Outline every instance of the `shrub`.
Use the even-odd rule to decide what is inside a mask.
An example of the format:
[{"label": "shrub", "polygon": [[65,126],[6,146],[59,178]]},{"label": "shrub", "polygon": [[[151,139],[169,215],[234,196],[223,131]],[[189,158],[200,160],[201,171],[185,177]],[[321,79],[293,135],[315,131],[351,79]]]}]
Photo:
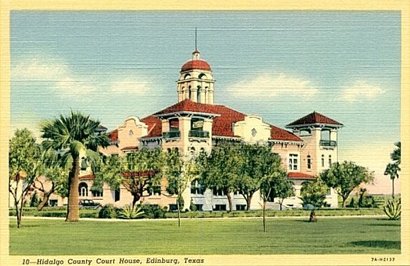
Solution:
[{"label": "shrub", "polygon": [[393,199],[395,198],[388,200],[386,204],[383,209],[385,213],[389,218],[391,220],[396,220],[400,219],[401,215],[401,199]]},{"label": "shrub", "polygon": [[103,206],[100,210],[98,214],[98,218],[117,218],[119,210],[116,208],[111,204],[106,204],[108,205]]},{"label": "shrub", "polygon": [[151,204],[144,204],[140,206],[142,212],[143,210],[144,214],[144,217],[147,218],[154,218],[152,219],[161,218],[165,218],[165,210],[161,209],[159,205]]},{"label": "shrub", "polygon": [[128,205],[127,204],[124,208],[120,209],[118,214],[118,218],[125,219],[131,219],[142,218],[142,216],[144,213],[145,212],[141,210],[142,208],[140,207]]}]

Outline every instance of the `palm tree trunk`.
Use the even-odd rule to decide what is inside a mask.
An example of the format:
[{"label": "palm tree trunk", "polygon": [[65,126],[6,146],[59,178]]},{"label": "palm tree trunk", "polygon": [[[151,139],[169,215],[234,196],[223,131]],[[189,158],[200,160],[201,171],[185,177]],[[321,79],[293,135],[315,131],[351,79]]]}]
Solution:
[{"label": "palm tree trunk", "polygon": [[73,157],[73,161],[72,168],[69,174],[69,190],[68,201],[67,212],[66,221],[71,222],[77,222],[79,219],[79,189],[78,191],[79,183],[79,161],[80,159],[78,155],[74,156]]},{"label": "palm tree trunk", "polygon": [[392,198],[394,199],[395,192],[394,191],[394,178],[392,178]]}]

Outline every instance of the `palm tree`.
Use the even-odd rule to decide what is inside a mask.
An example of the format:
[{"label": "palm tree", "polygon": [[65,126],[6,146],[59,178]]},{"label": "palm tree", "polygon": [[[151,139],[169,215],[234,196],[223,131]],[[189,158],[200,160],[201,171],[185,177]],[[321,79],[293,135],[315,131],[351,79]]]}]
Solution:
[{"label": "palm tree", "polygon": [[400,169],[401,157],[401,143],[400,141],[395,143],[395,148],[391,154],[390,153],[390,157],[393,162],[388,164],[387,165],[385,170],[384,175],[389,175],[392,181],[392,196],[394,199],[394,180],[399,177],[399,176],[398,172],[402,170]]},{"label": "palm tree", "polygon": [[41,129],[42,132],[43,144],[46,148],[52,148],[55,150],[61,151],[70,157],[71,167],[69,172],[68,183],[69,190],[68,195],[68,201],[66,221],[74,222],[79,220],[79,193],[78,188],[79,182],[80,160],[80,153],[87,153],[88,150],[97,151],[98,146],[105,147],[109,144],[107,136],[99,131],[100,122],[78,112],[71,111],[69,116],[60,115],[59,119],[54,119],[44,122]]},{"label": "palm tree", "polygon": [[394,163],[391,163],[387,164],[384,174],[385,175],[389,175],[391,179],[392,183],[392,196],[394,199],[394,180],[397,178],[399,178],[399,174],[398,173],[400,170],[400,168],[398,164]]}]

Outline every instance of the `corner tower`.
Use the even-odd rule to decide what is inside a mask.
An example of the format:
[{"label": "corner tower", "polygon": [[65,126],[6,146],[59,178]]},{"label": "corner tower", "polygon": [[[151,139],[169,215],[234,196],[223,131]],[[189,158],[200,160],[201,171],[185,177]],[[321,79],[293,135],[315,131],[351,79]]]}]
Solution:
[{"label": "corner tower", "polygon": [[299,137],[304,141],[304,146],[301,155],[301,168],[302,172],[309,173],[313,175],[317,175],[324,170],[329,168],[333,163],[338,161],[338,130],[344,125],[336,121],[317,112],[313,112],[287,125],[286,128],[292,129],[293,133]]},{"label": "corner tower", "polygon": [[177,84],[178,102],[180,102],[186,99],[190,99],[191,101],[200,103],[209,104],[213,104],[214,96],[214,81],[212,71],[210,66],[207,61],[200,58],[200,53],[196,48],[192,55],[192,59],[189,60],[181,67],[180,74]]}]

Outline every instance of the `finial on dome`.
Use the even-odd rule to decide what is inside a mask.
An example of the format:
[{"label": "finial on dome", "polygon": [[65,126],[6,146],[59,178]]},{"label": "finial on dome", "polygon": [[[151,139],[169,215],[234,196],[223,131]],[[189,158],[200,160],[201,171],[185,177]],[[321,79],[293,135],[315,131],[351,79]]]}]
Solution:
[{"label": "finial on dome", "polygon": [[193,53],[192,54],[192,59],[195,60],[199,60],[200,58],[200,53],[198,49],[197,48],[197,27],[195,27],[195,49]]}]

